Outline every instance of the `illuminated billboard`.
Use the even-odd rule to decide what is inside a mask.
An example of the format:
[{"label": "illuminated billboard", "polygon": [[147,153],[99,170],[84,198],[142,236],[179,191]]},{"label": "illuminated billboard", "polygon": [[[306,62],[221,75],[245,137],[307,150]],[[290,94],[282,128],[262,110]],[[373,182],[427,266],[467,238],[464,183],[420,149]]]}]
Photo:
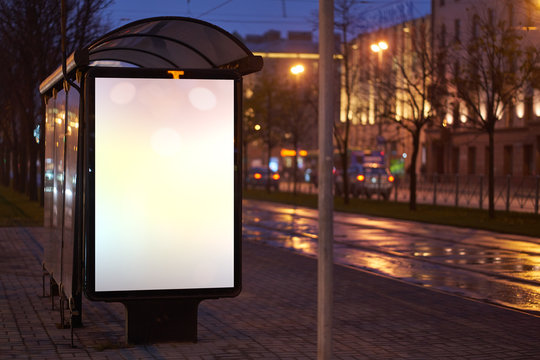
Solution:
[{"label": "illuminated billboard", "polygon": [[240,127],[238,120],[240,77],[233,71],[178,71],[107,68],[90,69],[85,79],[86,109],[89,128],[87,134],[87,197],[90,207],[87,216],[87,247],[86,293],[92,299],[115,300],[169,296],[235,296],[240,290],[240,158],[238,150]]}]

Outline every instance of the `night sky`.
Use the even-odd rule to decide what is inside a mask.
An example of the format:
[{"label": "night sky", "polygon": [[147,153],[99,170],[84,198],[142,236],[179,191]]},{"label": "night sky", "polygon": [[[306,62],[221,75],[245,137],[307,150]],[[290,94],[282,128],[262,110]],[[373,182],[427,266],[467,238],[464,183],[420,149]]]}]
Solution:
[{"label": "night sky", "polygon": [[[237,32],[243,36],[247,34],[261,34],[271,29],[286,31],[314,31],[313,19],[316,19],[319,0],[151,0],[115,0],[108,11],[109,19],[113,28],[138,19],[157,16],[183,16],[201,19],[217,25],[230,32]],[[379,11],[408,2],[412,4],[414,13],[419,16],[429,13],[431,0],[374,0],[358,5],[358,9],[367,14],[371,13],[375,14]]]}]

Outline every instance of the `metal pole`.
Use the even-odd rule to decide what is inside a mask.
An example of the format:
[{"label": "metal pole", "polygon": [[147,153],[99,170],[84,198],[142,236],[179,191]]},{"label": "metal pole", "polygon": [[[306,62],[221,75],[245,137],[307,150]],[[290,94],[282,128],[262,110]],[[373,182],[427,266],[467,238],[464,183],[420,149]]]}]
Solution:
[{"label": "metal pole", "polygon": [[378,174],[377,179],[377,199],[380,200],[381,200],[382,195],[381,192],[381,176],[382,175]]},{"label": "metal pole", "polygon": [[483,209],[483,175],[480,175],[479,193],[479,209]]},{"label": "metal pole", "polygon": [[437,203],[437,189],[438,175],[436,172],[433,177],[433,205],[436,205]]},{"label": "metal pole", "polygon": [[455,206],[457,207],[459,203],[459,174],[456,174],[455,179]]},{"label": "metal pole", "polygon": [[319,117],[318,121],[319,163],[319,194],[318,199],[319,221],[318,254],[318,307],[317,312],[318,320],[317,343],[318,359],[332,359],[332,325],[333,303],[333,198],[332,187],[333,149],[333,132],[334,110],[333,102],[334,86],[333,82],[334,76],[333,60],[334,46],[334,0],[319,0]]},{"label": "metal pole", "polygon": [[394,201],[397,202],[398,200],[398,181],[399,181],[396,176],[395,180],[393,190],[394,188]]},{"label": "metal pole", "polygon": [[540,176],[537,175],[536,178],[536,188],[535,205],[535,214],[538,214],[539,208],[539,202],[540,184]]},{"label": "metal pole", "polygon": [[506,211],[509,211],[510,207],[510,190],[511,176],[509,175],[507,175],[507,186],[506,207]]}]

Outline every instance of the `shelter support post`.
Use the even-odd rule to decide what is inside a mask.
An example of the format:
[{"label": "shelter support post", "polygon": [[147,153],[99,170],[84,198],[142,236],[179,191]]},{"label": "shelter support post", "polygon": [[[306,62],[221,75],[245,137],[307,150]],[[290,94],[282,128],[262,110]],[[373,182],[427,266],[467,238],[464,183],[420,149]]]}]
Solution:
[{"label": "shelter support post", "polygon": [[51,310],[54,310],[54,297],[60,295],[59,288],[58,284],[56,282],[53,278],[53,276],[51,273],[49,276],[49,293],[51,300]]},{"label": "shelter support post", "polygon": [[49,274],[47,270],[46,271],[45,266],[46,265],[42,264],[42,297],[46,297],[45,287],[46,277],[50,275]]}]

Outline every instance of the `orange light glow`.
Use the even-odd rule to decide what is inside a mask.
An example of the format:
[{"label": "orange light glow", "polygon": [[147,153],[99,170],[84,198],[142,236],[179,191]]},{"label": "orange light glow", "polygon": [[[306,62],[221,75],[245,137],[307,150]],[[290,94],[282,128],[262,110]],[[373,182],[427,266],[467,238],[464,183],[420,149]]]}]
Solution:
[{"label": "orange light glow", "polygon": [[295,75],[298,75],[304,72],[305,69],[303,65],[299,64],[296,65],[290,68],[291,73]]},{"label": "orange light glow", "polygon": [[388,177],[388,181],[390,182],[394,182],[395,179],[394,176],[393,177],[392,175]]},{"label": "orange light glow", "polygon": [[255,179],[261,179],[262,177],[263,176],[259,173],[255,173],[254,176]]},{"label": "orange light glow", "polygon": [[[293,149],[283,149],[285,148],[281,149],[280,154],[282,157],[286,157],[288,156],[292,157],[296,156],[296,151]],[[307,156],[307,151],[305,150],[299,150],[298,153],[299,156]]]},{"label": "orange light glow", "polygon": [[276,173],[277,174],[273,174],[272,177],[274,180],[279,180],[280,179],[280,175]]},{"label": "orange light glow", "polygon": [[373,52],[377,53],[388,49],[388,43],[387,43],[384,41],[380,41],[380,42],[372,44],[370,47]]},{"label": "orange light glow", "polygon": [[280,153],[282,157],[291,156],[296,156],[296,152],[295,150],[287,149],[281,149],[281,151]]},{"label": "orange light glow", "polygon": [[357,177],[357,180],[361,182],[365,180],[365,176],[361,174],[360,173]]}]

